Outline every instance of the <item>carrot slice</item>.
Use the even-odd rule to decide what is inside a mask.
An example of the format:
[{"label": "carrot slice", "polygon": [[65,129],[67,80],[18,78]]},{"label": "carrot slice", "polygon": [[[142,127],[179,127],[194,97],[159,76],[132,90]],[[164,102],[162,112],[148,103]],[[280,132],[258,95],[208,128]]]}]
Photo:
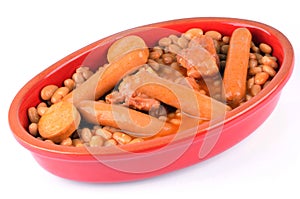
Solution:
[{"label": "carrot slice", "polygon": [[224,86],[225,96],[227,103],[234,107],[238,106],[240,102],[244,99],[246,92],[246,87],[247,71],[249,59],[250,48],[251,44],[252,36],[250,32],[247,28],[236,28],[233,33],[230,40],[226,63],[223,80]]}]

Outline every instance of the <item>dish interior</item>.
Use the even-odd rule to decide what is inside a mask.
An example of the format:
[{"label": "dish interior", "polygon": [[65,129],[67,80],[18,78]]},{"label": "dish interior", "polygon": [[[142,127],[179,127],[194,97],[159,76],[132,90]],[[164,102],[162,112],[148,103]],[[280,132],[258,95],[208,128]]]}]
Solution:
[{"label": "dish interior", "polygon": [[110,45],[117,39],[126,35],[137,35],[143,38],[149,47],[153,47],[160,38],[173,34],[179,34],[184,32],[191,28],[200,28],[205,31],[210,30],[216,30],[225,35],[231,35],[234,29],[241,27],[247,27],[253,35],[253,41],[258,43],[263,42],[268,43],[274,50],[272,54],[278,58],[278,63],[281,64],[284,56],[283,48],[277,37],[261,27],[258,27],[250,24],[242,23],[230,23],[222,21],[197,21],[191,20],[189,21],[181,21],[174,23],[168,23],[154,24],[151,26],[145,26],[122,32],[100,40],[68,56],[45,70],[26,85],[26,91],[19,105],[18,119],[26,132],[28,124],[27,109],[32,106],[36,106],[41,100],[39,96],[41,89],[45,86],[51,84],[62,85],[63,80],[71,77],[77,68],[81,66],[87,66],[95,71],[100,66],[107,62],[106,57],[107,51]]}]

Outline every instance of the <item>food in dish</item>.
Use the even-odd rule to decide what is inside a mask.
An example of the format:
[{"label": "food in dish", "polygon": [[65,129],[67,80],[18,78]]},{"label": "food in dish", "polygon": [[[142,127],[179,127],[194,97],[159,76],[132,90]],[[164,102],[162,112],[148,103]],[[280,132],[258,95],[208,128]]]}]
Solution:
[{"label": "food in dish", "polygon": [[[60,85],[48,85],[43,88],[40,93],[42,101],[38,106],[28,108],[28,116],[31,123],[28,128],[29,133],[41,140],[57,144],[73,146],[100,146],[121,145],[143,141],[163,136],[177,133],[184,130],[179,128],[183,123],[202,124],[218,117],[224,117],[227,112],[241,105],[259,93],[276,74],[278,67],[277,58],[272,55],[272,47],[265,43],[254,44],[251,33],[247,28],[236,28],[231,35],[223,35],[215,30],[204,31],[199,28],[192,28],[179,35],[173,35],[159,39],[155,47],[148,47],[142,37],[131,35],[119,39],[111,45],[107,52],[107,64],[99,67],[97,71],[91,71],[88,67],[82,66],[77,69],[73,76],[67,79]],[[192,128],[188,124],[186,128]]]}]

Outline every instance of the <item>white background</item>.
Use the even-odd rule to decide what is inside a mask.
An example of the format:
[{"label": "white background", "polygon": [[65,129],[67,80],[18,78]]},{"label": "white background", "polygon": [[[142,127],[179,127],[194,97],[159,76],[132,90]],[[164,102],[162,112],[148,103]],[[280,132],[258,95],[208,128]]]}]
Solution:
[{"label": "white background", "polygon": [[[264,1],[260,0],[244,1],[195,1],[188,0],[180,1],[165,1],[161,0],[141,1],[118,1],[113,0],[101,1],[34,1],[30,0],[22,1],[11,0],[0,3],[0,62],[2,71],[0,76],[1,86],[1,96],[0,171],[0,194],[5,197],[12,198],[20,197],[25,198],[114,198],[180,198],[194,197],[201,198],[274,198],[299,198],[300,160],[299,103],[300,103],[299,90],[300,85],[298,60],[300,51],[299,38],[300,34],[299,25],[300,13],[295,1]],[[270,25],[278,29],[286,35],[294,46],[296,60],[293,75],[283,91],[277,107],[267,121],[246,139],[229,150],[205,162],[197,164],[185,169],[150,179],[128,183],[106,184],[93,184],[76,182],[60,178],[49,173],[38,165],[27,150],[17,143],[11,133],[8,123],[7,117],[9,106],[14,96],[23,85],[35,75],[68,54],[99,39],[114,33],[141,25],[173,19],[191,17],[203,17],[206,16],[235,17],[259,21]]]}]

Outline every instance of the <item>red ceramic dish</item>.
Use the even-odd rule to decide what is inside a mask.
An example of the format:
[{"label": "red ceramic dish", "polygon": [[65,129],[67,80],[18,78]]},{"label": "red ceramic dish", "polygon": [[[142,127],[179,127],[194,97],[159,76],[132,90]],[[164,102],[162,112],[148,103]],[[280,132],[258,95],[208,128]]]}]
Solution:
[{"label": "red ceramic dish", "polygon": [[[274,109],[279,99],[281,91],[292,73],[294,62],[293,48],[287,38],[279,31],[267,25],[253,21],[229,18],[188,18],[152,24],[128,30],[100,40],[81,49],[67,56],[40,73],[27,83],[16,95],[9,110],[9,121],[12,132],[18,142],[31,152],[36,161],[44,168],[55,175],[72,180],[94,182],[119,182],[137,180],[152,177],[185,167],[205,160],[216,155],[238,143],[255,130],[258,126],[264,122]],[[94,68],[106,62],[105,56],[108,48],[117,38],[130,34],[137,34],[144,38],[148,46],[152,46],[158,39],[171,33],[182,32],[196,27],[206,30],[217,30],[224,35],[231,35],[232,31],[239,27],[246,27],[251,31],[254,41],[267,43],[273,47],[273,55],[277,57],[280,65],[279,71],[267,87],[250,101],[228,113],[223,121],[208,127],[203,127],[192,136],[177,139],[172,141],[173,137],[168,136],[140,143],[129,145],[120,150],[105,147],[97,151],[91,151],[84,147],[70,147],[50,144],[39,140],[31,136],[27,131],[28,122],[27,109],[32,106],[36,106],[40,102],[39,91],[47,84],[61,84],[63,80],[70,77],[79,66],[83,65]]]}]

